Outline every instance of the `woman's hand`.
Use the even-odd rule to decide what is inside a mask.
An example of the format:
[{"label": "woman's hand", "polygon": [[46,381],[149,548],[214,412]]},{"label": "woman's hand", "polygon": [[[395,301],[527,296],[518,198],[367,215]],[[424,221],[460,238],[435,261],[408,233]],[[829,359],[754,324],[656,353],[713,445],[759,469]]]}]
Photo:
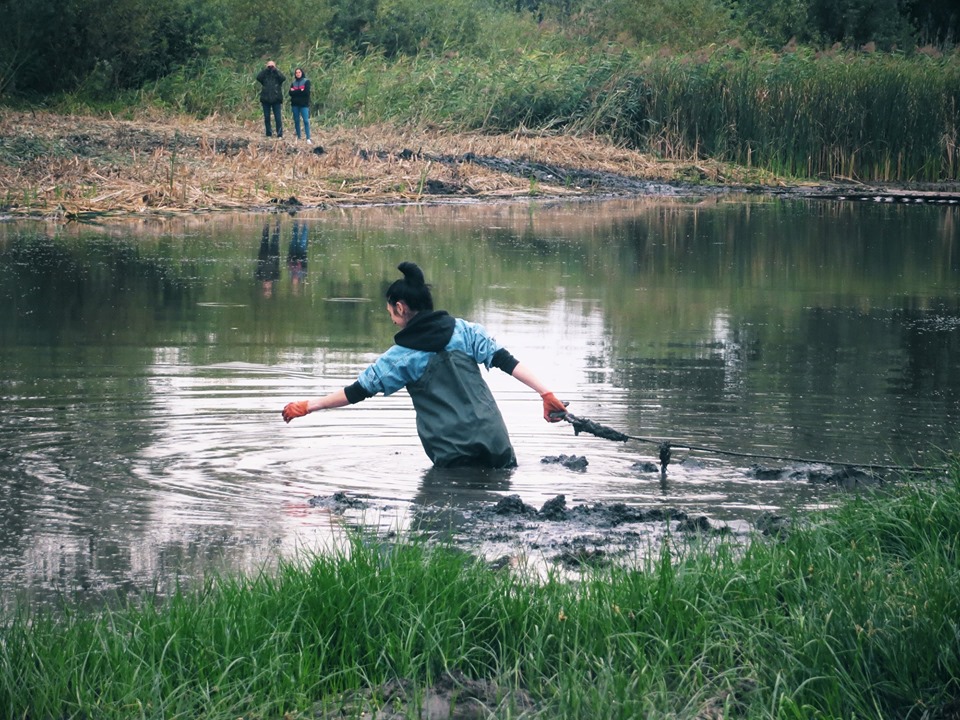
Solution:
[{"label": "woman's hand", "polygon": [[544,412],[544,419],[548,422],[560,422],[567,414],[566,408],[568,404],[559,400],[552,392],[542,393]]},{"label": "woman's hand", "polygon": [[310,412],[308,406],[308,401],[304,400],[289,403],[285,406],[282,412],[282,416],[285,422],[289,423],[292,419],[305,416]]}]

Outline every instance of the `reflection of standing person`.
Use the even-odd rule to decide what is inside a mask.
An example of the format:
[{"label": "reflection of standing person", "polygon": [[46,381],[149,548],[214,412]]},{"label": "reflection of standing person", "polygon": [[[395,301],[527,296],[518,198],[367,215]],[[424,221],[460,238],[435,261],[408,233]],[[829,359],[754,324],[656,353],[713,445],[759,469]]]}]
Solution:
[{"label": "reflection of standing person", "polygon": [[294,77],[289,90],[296,136],[299,141],[301,137],[301,118],[303,123],[304,131],[307,144],[312,144],[309,117],[310,93],[311,82],[306,77],[302,68],[297,67],[294,72]]},{"label": "reflection of standing person", "polygon": [[511,487],[512,468],[500,468],[467,467],[445,468],[433,466],[423,472],[417,492],[411,500],[411,525],[435,539],[454,540],[457,536],[470,531],[472,510],[482,506],[493,506],[507,494]]},{"label": "reflection of standing person", "polygon": [[261,85],[260,99],[263,111],[264,122],[266,137],[272,136],[270,113],[272,113],[276,127],[276,134],[278,138],[283,136],[282,117],[283,87],[286,81],[285,77],[277,68],[271,59],[255,78]]},{"label": "reflection of standing person", "polygon": [[412,262],[403,262],[398,267],[405,277],[390,285],[386,292],[387,310],[393,322],[402,329],[394,336],[395,344],[366,369],[352,385],[324,396],[287,404],[282,413],[285,422],[318,410],[335,408],[359,402],[378,393],[390,395],[405,386],[412,398],[417,418],[417,430],[424,450],[437,467],[470,466],[511,467],[516,465],[516,458],[500,411],[478,366],[497,367],[539,393],[542,397],[544,418],[551,422],[559,421],[566,412],[564,404],[529,370],[495,342],[482,326],[433,309],[432,295],[420,268]]},{"label": "reflection of standing person", "polygon": [[280,224],[278,219],[272,231],[268,222],[263,227],[255,274],[255,278],[261,283],[264,297],[271,298],[273,291],[273,284],[280,276]]},{"label": "reflection of standing person", "polygon": [[287,261],[292,285],[296,289],[305,276],[307,268],[308,229],[306,223],[294,219],[292,235],[288,251]]}]

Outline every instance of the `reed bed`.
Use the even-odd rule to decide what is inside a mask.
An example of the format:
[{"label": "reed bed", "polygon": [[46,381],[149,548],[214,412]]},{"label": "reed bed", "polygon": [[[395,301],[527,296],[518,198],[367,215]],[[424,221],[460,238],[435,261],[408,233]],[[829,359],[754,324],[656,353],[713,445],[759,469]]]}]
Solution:
[{"label": "reed bed", "polygon": [[712,57],[700,63],[674,62],[652,65],[650,116],[664,121],[679,145],[703,154],[749,165],[757,164],[784,175],[823,178],[842,178],[881,181],[931,181],[960,178],[956,154],[960,101],[960,68],[954,63],[945,63],[922,56],[913,60],[870,55],[818,56],[798,55],[751,57]]},{"label": "reed bed", "polygon": [[251,70],[213,60],[188,68],[111,105],[117,114],[95,113],[77,97],[61,98],[58,113],[0,109],[0,208],[7,213],[71,217],[85,213],[168,212],[254,207],[295,197],[307,205],[421,200],[431,194],[497,198],[574,192],[561,178],[550,184],[468,163],[434,162],[428,156],[473,154],[615,173],[636,179],[717,184],[777,185],[832,181],[950,184],[960,180],[960,58],[849,53],[756,53],[729,46],[697,54],[672,55],[547,41],[530,47],[490,48],[483,59],[455,53],[388,59],[375,54],[315,58],[313,125],[315,147],[295,143],[287,117],[287,137],[281,142],[264,139]]},{"label": "reed bed", "polygon": [[[598,137],[517,132],[495,135],[477,132],[449,133],[436,127],[402,126],[385,123],[358,127],[313,125],[313,146],[291,139],[266,139],[256,120],[242,119],[232,122],[218,115],[201,121],[184,116],[119,118],[7,111],[0,113],[0,209],[9,214],[72,218],[86,214],[177,213],[186,211],[248,209],[295,199],[308,206],[428,201],[436,187],[439,195],[466,198],[505,198],[542,193],[561,195],[577,192],[558,177],[555,185],[539,182],[535,188],[529,178],[458,160],[467,155],[554,163],[576,170],[599,170],[634,177],[660,179],[689,172],[682,164],[661,162]],[[708,163],[707,172],[736,178],[736,171]]]},{"label": "reed bed", "polygon": [[[242,124],[193,122],[185,119],[143,121],[74,116],[45,115],[38,118],[8,112],[4,119],[9,127],[28,128],[32,143],[9,149],[5,163],[0,164],[0,204],[15,213],[71,216],[89,213],[174,212],[258,207],[294,198],[306,205],[412,200],[423,196],[426,179],[462,187],[469,194],[527,192],[529,181],[498,176],[478,168],[465,180],[456,168],[400,155],[404,149],[420,150],[429,140],[384,127],[338,132],[315,127],[313,147],[290,139],[266,139],[250,120]],[[149,127],[146,135],[131,136],[132,129]]]},{"label": "reed bed", "polygon": [[[758,536],[744,552],[713,544],[678,558],[666,550],[639,568],[605,569],[574,583],[550,576],[544,582],[490,567],[450,548],[356,537],[348,549],[282,563],[278,571],[249,578],[215,577],[198,590],[112,609],[21,612],[0,625],[0,715],[12,718],[243,718],[372,717],[419,717],[429,690],[452,676],[462,684],[489,680],[495,717],[858,718],[954,718],[960,708],[960,547],[960,468],[953,466],[948,476],[907,481],[846,501],[839,508],[796,522],[787,534],[773,538]],[[404,701],[389,688],[408,687]]]},{"label": "reed bed", "polygon": [[370,122],[433,123],[452,131],[475,130],[499,135],[525,128],[541,132],[599,135],[637,151],[675,161],[711,159],[759,168],[787,177],[873,181],[954,181],[960,179],[960,113],[960,57],[900,56],[867,53],[795,51],[778,54],[747,52],[732,45],[699,53],[669,56],[608,48],[556,45],[493,51],[482,59],[466,56],[387,59],[375,55],[340,58],[325,68],[319,110],[324,122],[352,124]]}]

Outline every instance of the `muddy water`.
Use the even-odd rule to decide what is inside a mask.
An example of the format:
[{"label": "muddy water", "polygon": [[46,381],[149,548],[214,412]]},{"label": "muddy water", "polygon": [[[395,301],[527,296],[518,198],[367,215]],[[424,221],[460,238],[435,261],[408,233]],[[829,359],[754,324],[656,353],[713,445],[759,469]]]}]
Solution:
[{"label": "muddy water", "polygon": [[[533,508],[562,493],[568,506],[622,502],[646,510],[670,508],[742,530],[763,516],[819,508],[836,500],[837,484],[810,481],[811,464],[755,455],[872,464],[939,464],[944,450],[957,450],[960,413],[960,211],[955,207],[728,198],[356,209],[66,225],[19,223],[0,226],[0,528],[0,580],[5,606],[162,590],[212,570],[257,569],[282,555],[329,547],[353,524],[404,530],[439,517],[468,533],[476,511],[514,493]],[[438,306],[486,325],[515,356],[536,368],[576,414],[637,438],[621,444],[542,422],[539,397],[497,370],[487,375],[516,446],[519,468],[497,472],[434,472],[419,445],[406,392],[284,424],[278,414],[285,402],[342,388],[390,343],[394,329],[384,310],[382,292],[404,259],[417,260],[433,284]],[[549,529],[534,524],[486,549],[493,554],[534,552]],[[638,464],[658,461],[657,442],[675,445],[665,477]],[[543,461],[563,455],[586,458],[583,470]],[[798,471],[760,480],[752,467]],[[330,501],[340,491],[355,504]]]}]

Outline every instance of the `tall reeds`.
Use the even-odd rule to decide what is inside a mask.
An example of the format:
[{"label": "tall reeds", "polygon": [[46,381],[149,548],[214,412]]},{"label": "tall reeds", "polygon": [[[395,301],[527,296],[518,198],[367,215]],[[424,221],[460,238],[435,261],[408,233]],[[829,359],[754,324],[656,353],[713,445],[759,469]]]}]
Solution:
[{"label": "tall reeds", "polygon": [[[710,52],[665,56],[620,48],[553,42],[528,47],[490,48],[484,58],[458,54],[389,58],[377,54],[330,57],[313,72],[316,122],[355,125],[383,122],[433,125],[455,130],[567,132],[604,135],[638,150],[672,160],[717,159],[802,178],[845,178],[875,181],[943,181],[960,179],[957,145],[960,134],[960,58],[842,52],[817,54],[807,50],[778,54],[723,47]],[[164,82],[155,91],[165,101],[186,112],[259,112],[252,84],[218,67]]]},{"label": "tall reeds", "polygon": [[[389,58],[379,53],[336,55],[324,47],[305,51],[309,63],[293,57],[277,57],[281,68],[304,64],[313,84],[313,121],[322,125],[360,126],[386,123],[461,131],[563,133],[600,136],[667,160],[686,161],[707,159],[735,163],[793,177],[871,181],[954,181],[960,179],[960,54],[940,57],[842,51],[818,53],[802,48],[782,53],[742,49],[733,45],[677,55],[541,36],[526,45],[487,45],[480,56],[456,51]],[[253,80],[257,67],[244,68],[232,61],[211,59],[194,63],[123,101],[130,110],[152,102],[189,115],[238,117],[253,121],[259,117],[258,87]],[[67,97],[60,104],[73,112],[83,105],[82,97]]]},{"label": "tall reeds", "polygon": [[690,152],[758,166],[783,174],[808,177],[844,177],[871,180],[930,181],[959,178],[955,151],[958,128],[957,108],[960,97],[960,65],[922,56],[911,58],[861,54],[821,55],[800,52],[786,55],[717,54],[700,61],[684,58],[649,63],[650,116],[668,124]]}]

